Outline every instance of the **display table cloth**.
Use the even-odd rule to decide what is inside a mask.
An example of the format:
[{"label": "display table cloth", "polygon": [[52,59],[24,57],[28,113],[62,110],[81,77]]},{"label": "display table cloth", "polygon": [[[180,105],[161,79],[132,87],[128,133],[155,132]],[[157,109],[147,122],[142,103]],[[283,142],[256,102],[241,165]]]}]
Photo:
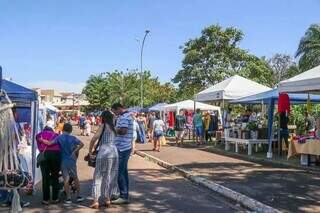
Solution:
[{"label": "display table cloth", "polygon": [[298,141],[294,140],[291,141],[289,145],[288,158],[288,159],[298,154],[315,155],[320,155],[320,140],[318,139],[307,139],[305,143],[298,143]]}]

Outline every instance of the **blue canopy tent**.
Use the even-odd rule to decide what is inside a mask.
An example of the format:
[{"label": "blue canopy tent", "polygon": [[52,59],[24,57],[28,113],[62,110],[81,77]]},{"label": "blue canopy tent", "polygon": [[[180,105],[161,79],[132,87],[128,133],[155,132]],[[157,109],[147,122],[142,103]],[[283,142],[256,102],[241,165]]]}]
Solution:
[{"label": "blue canopy tent", "polygon": [[[269,150],[267,156],[268,158],[272,158],[272,133],[274,109],[275,109],[275,104],[278,102],[279,94],[278,88],[267,91],[238,99],[235,100],[230,102],[230,104],[265,104],[269,106],[268,115],[269,120],[268,121],[268,134]],[[303,94],[291,93],[293,94],[288,94],[290,98],[290,103],[295,104],[304,104],[307,102],[308,98],[308,94]],[[310,101],[314,103],[320,103],[320,95],[310,95]]]},{"label": "blue canopy tent", "polygon": [[33,179],[35,176],[36,156],[36,152],[35,137],[37,132],[38,120],[38,111],[39,107],[38,100],[38,96],[37,92],[17,84],[13,82],[2,79],[2,68],[0,65],[0,91],[4,91],[8,96],[12,102],[15,106],[16,120],[18,122],[27,122],[31,124],[32,132],[31,140],[32,142],[32,167]]}]

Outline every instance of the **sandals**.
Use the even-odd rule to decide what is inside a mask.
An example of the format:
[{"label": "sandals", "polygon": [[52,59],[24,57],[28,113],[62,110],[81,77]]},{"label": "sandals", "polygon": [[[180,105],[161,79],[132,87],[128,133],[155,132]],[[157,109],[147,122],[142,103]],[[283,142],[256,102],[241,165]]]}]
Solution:
[{"label": "sandals", "polygon": [[90,207],[92,209],[99,209],[100,206],[98,202],[93,203]]},{"label": "sandals", "polygon": [[48,201],[43,201],[41,202],[42,204],[43,205],[47,206],[50,205],[50,202]]}]

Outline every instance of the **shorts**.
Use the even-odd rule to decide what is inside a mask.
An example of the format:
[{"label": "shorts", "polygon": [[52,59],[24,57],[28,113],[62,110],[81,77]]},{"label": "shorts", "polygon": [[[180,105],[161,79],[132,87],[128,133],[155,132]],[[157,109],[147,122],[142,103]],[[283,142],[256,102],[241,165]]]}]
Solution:
[{"label": "shorts", "polygon": [[86,129],[86,125],[85,124],[81,124],[83,125],[80,125],[80,129],[82,130]]},{"label": "shorts", "polygon": [[164,132],[160,130],[156,130],[155,132],[154,130],[154,136],[153,134],[154,139],[158,139],[162,137],[163,135],[164,137]]},{"label": "shorts", "polygon": [[203,127],[201,126],[199,127],[195,127],[195,130],[196,136],[201,137],[203,136]]},{"label": "shorts", "polygon": [[68,164],[62,164],[61,167],[62,177],[63,175],[64,180],[69,180],[70,178],[77,179],[78,179],[77,171],[77,167],[76,164],[72,164],[68,163],[70,164],[66,163]]},{"label": "shorts", "polygon": [[184,131],[183,130],[181,131],[175,131],[175,134],[176,138],[182,139],[183,137],[184,139]]}]

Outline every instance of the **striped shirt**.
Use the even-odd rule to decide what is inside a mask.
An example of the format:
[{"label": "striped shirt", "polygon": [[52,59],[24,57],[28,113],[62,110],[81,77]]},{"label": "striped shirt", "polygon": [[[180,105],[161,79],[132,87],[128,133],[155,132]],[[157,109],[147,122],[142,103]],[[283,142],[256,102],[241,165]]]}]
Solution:
[{"label": "striped shirt", "polygon": [[118,150],[121,152],[129,150],[132,148],[133,134],[133,119],[130,112],[124,112],[117,120],[116,129],[122,128],[126,128],[127,130],[127,134],[125,135],[117,135],[115,139],[115,144]]}]

